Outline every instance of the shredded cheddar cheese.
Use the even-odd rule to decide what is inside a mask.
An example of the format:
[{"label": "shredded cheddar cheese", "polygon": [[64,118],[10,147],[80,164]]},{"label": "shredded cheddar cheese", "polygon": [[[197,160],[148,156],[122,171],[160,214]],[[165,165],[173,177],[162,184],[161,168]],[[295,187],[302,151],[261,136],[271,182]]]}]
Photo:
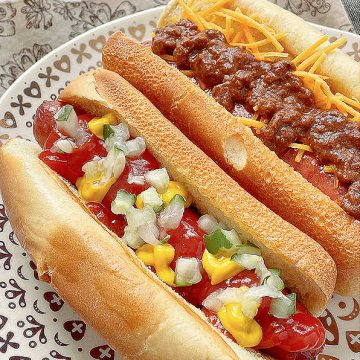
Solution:
[{"label": "shredded cheddar cheese", "polygon": [[257,128],[260,128],[266,125],[266,123],[259,121],[253,118],[252,119],[241,117],[239,119],[244,125]]},{"label": "shredded cheddar cheese", "polygon": [[336,171],[336,167],[333,165],[324,165],[323,170],[326,173],[335,173]]},{"label": "shredded cheddar cheese", "polygon": [[277,57],[282,58],[286,58],[290,55],[288,53],[276,52],[267,52],[263,53],[259,52],[254,52],[253,55],[259,60],[266,60],[269,58]]},{"label": "shredded cheddar cheese", "polygon": [[317,69],[321,64],[326,59],[327,55],[325,52],[323,52],[311,67],[309,70],[309,73],[315,73],[315,72]]},{"label": "shredded cheddar cheese", "polygon": [[227,9],[223,9],[222,12],[216,12],[217,15],[222,16],[228,15],[242,24],[246,24],[262,33],[265,37],[269,38],[277,51],[281,52],[285,49],[283,47],[275,37],[263,26],[250,17],[232,10]]},{"label": "shredded cheddar cheese", "polygon": [[292,62],[295,66],[307,58],[320,46],[328,40],[328,36],[326,35],[325,35],[321,37],[321,38],[308,48],[295,57],[292,61]]},{"label": "shredded cheddar cheese", "polygon": [[323,53],[327,55],[332,51],[337,48],[343,45],[347,42],[347,38],[346,37],[342,37],[334,42],[318,50],[301,63],[297,65],[297,69],[301,71],[306,69],[317,61],[322,54]]},{"label": "shredded cheddar cheese", "polygon": [[198,13],[199,16],[204,17],[205,17],[217,11],[222,9],[224,6],[225,5],[233,1],[231,0],[218,0],[220,1],[216,1],[215,4],[206,9]]},{"label": "shredded cheddar cheese", "polygon": [[302,144],[298,143],[292,143],[288,146],[295,149],[301,149],[305,151],[313,152],[313,151],[309,145]]},{"label": "shredded cheddar cheese", "polygon": [[302,157],[304,154],[305,150],[303,149],[299,149],[295,157],[295,162],[299,163],[301,161]]},{"label": "shredded cheddar cheese", "polygon": [[[254,48],[263,46],[268,44],[272,42],[271,41],[270,39],[265,39],[252,42],[248,43],[244,42],[245,43],[240,43],[236,41],[238,39],[234,37],[234,38],[230,44],[230,45],[235,46],[242,46],[248,48]],[[278,40],[283,38],[286,36],[283,34],[277,34],[273,36]],[[234,36],[236,36],[241,33],[239,32]]]},{"label": "shredded cheddar cheese", "polygon": [[185,3],[183,0],[177,0],[179,4],[183,7],[185,15],[193,22],[195,23],[195,24],[198,28],[201,31],[205,30],[205,28],[202,23],[198,15],[187,5]]}]

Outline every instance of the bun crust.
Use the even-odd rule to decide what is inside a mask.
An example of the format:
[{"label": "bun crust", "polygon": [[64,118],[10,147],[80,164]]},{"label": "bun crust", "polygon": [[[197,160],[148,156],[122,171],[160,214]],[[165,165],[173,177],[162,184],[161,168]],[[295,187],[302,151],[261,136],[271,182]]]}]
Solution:
[{"label": "bun crust", "polygon": [[213,159],[243,187],[271,209],[319,242],[335,260],[338,270],[336,290],[340,294],[353,295],[360,294],[360,222],[351,217],[331,199],[311,184],[267,147],[245,126],[180,72],[152,53],[150,49],[144,47],[118,32],[112,35],[103,49],[103,61],[104,67],[121,75],[146,96],[187,136]]},{"label": "bun crust", "polygon": [[41,150],[39,146],[22,139],[13,139],[0,148],[0,163],[1,167],[0,186],[9,217],[14,230],[22,245],[29,253],[35,262],[41,279],[49,282],[65,301],[87,322],[96,330],[126,359],[179,359],[193,358],[206,360],[231,359],[266,359],[261,355],[241,348],[223,337],[205,319],[201,312],[186,302],[149,271],[128,247],[93,218],[78,198],[61,179],[38,159],[38,155]]}]

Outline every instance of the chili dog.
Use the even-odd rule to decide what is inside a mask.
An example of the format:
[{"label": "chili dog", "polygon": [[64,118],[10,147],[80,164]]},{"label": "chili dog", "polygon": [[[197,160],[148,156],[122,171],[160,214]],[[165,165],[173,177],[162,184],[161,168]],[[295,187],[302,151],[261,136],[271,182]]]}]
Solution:
[{"label": "chili dog", "polygon": [[[295,16],[265,1],[220,1],[214,2],[192,1],[172,1],[164,11],[153,39],[151,48],[137,43],[118,33],[112,35],[103,49],[103,67],[119,73],[151,100],[171,121],[247,190],[272,210],[319,242],[333,257],[339,269],[336,290],[340,294],[354,295],[360,293],[360,267],[358,259],[360,255],[360,197],[359,102],[355,99],[359,94],[360,66],[335,47],[344,43],[344,38],[333,44],[326,43],[327,38]],[[325,74],[331,80],[328,85],[324,78]],[[347,96],[331,91],[343,91]],[[258,7],[265,8],[261,14]],[[297,35],[300,41],[293,41]]]},{"label": "chili dog", "polygon": [[[296,300],[294,290],[308,310],[319,315],[332,295],[336,277],[334,262],[321,246],[273,213],[245,191],[166,119],[144,96],[118,75],[106,70],[97,70],[78,77],[61,92],[59,101],[43,103],[38,110],[34,122],[34,134],[40,146],[21,139],[13,139],[0,148],[0,186],[10,221],[19,240],[35,261],[41,279],[49,282],[72,307],[126,358],[141,359],[183,359],[187,357],[199,359],[261,359],[267,356],[248,348],[254,347],[281,359],[289,359],[316,356],[324,342],[325,332],[321,324]],[[271,324],[283,327],[279,334]],[[284,291],[283,280],[289,289]],[[299,335],[298,327],[305,330]]]}]

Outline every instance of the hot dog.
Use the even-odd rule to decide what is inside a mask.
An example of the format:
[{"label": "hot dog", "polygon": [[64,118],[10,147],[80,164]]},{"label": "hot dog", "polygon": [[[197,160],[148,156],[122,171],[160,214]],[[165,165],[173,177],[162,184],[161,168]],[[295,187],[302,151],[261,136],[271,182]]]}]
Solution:
[{"label": "hot dog", "polygon": [[[49,282],[69,304],[126,358],[143,359],[173,358],[220,359],[260,359],[266,356],[247,348],[260,348],[278,358],[314,355],[320,351],[325,333],[320,323],[295,298],[294,291],[309,311],[320,314],[332,294],[336,276],[334,262],[321,246],[273,213],[247,193],[177,129],[139,92],[118,75],[105,69],[78,76],[60,95],[61,102],[45,102],[35,115],[34,132],[40,146],[21,139],[12,140],[0,148],[1,177],[0,186],[9,217],[18,238],[36,262],[40,278]],[[306,332],[299,337],[295,334],[300,325]],[[281,334],[272,330],[272,324],[282,327]],[[283,279],[289,290],[283,290]]]},{"label": "hot dog", "polygon": [[360,104],[356,99],[359,93],[360,65],[335,48],[345,40],[330,45],[324,36],[297,17],[265,1],[221,1],[213,2],[191,1],[172,1],[164,11],[153,39],[151,48],[138,44],[119,33],[114,34],[105,46],[103,53],[104,67],[119,73],[150,99],[171,121],[233,177],[243,187],[271,209],[319,242],[333,257],[339,270],[336,288],[337,293],[352,295],[360,292],[360,266],[358,260],[360,253],[359,191],[360,157],[359,135]]}]

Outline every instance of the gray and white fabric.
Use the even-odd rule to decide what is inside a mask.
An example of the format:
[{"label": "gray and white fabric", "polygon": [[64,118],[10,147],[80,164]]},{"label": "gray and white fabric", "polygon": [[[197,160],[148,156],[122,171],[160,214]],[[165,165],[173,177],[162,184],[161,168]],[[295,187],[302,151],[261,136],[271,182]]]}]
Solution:
[{"label": "gray and white fabric", "polygon": [[[103,1],[99,0],[85,1],[53,0],[29,0],[5,2],[0,0],[0,95],[26,70],[44,55],[70,39],[88,30],[114,19],[135,13],[149,8],[166,4],[169,0],[117,0]],[[353,31],[353,26],[340,0],[270,0],[289,10],[309,21],[344,30]],[[355,9],[360,6],[360,0],[345,0]]]}]

